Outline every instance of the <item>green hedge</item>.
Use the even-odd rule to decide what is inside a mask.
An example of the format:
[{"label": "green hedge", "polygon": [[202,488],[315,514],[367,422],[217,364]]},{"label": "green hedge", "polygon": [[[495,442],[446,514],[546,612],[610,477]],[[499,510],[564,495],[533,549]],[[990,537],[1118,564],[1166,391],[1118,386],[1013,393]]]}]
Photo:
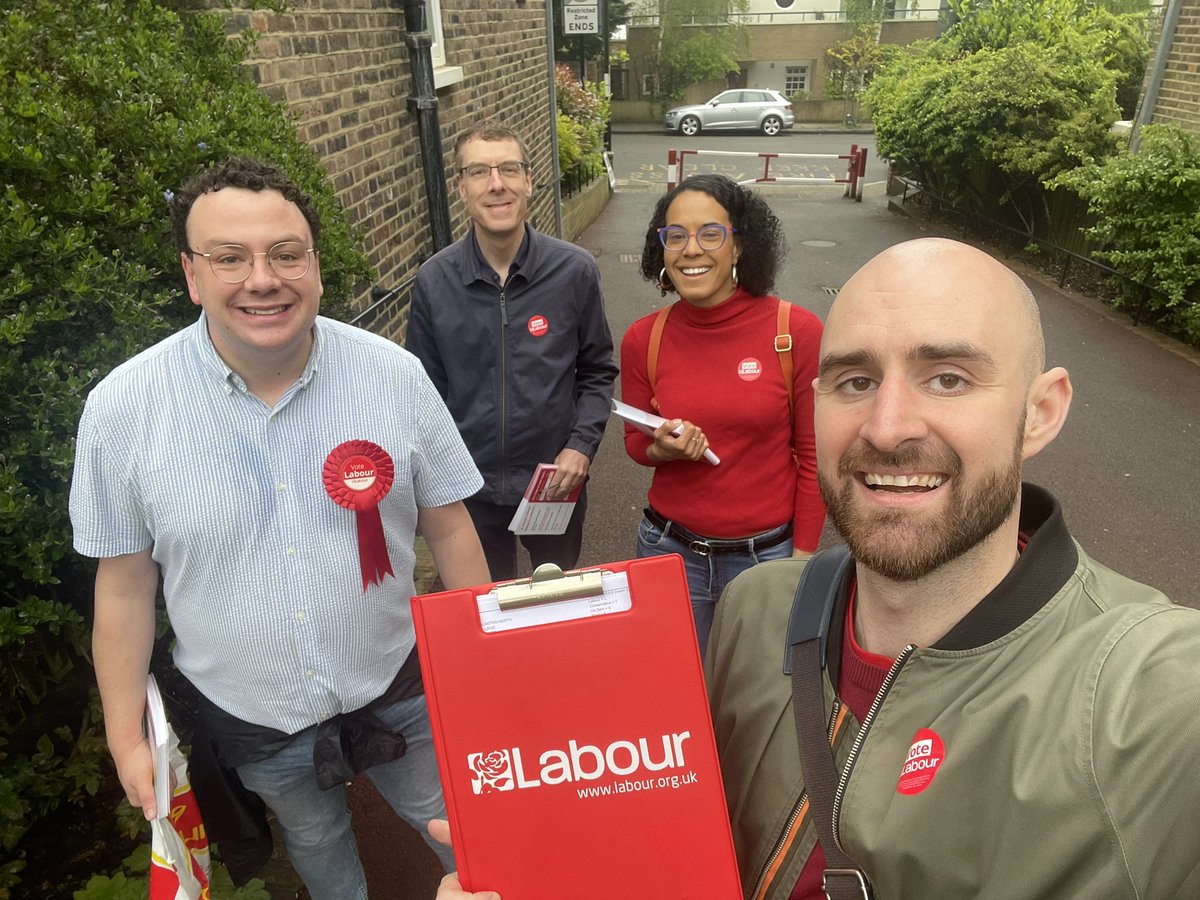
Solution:
[{"label": "green hedge", "polygon": [[1062,175],[1052,184],[1071,188],[1087,201],[1089,210],[1096,218],[1096,224],[1083,232],[1099,247],[1094,253],[1131,280],[1122,282],[1114,305],[1130,309],[1137,319],[1149,318],[1165,330],[1200,348],[1200,139],[1176,126],[1153,125],[1143,128],[1137,153],[1127,152]]},{"label": "green hedge", "polygon": [[73,437],[86,392],[116,364],[195,319],[169,233],[165,194],[204,164],[242,153],[275,160],[315,196],[324,221],[321,246],[326,312],[341,316],[371,273],[316,156],[300,142],[285,110],[262,95],[241,63],[254,39],[248,34],[228,38],[220,15],[184,11],[149,0],[0,0],[0,272],[0,445],[0,667],[0,844],[9,860],[0,867],[0,897],[22,877],[22,838],[41,818],[86,802],[110,771],[95,720],[86,618],[91,602],[91,566],[72,554],[66,503],[73,458]]}]

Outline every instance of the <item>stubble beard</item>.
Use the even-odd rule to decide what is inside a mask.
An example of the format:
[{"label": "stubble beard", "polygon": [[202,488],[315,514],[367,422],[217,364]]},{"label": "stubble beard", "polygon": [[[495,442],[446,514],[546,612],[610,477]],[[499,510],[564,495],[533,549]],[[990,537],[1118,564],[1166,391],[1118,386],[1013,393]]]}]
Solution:
[{"label": "stubble beard", "polygon": [[[1020,494],[1022,450],[1019,438],[1008,462],[987,474],[975,488],[961,479],[962,460],[949,448],[930,454],[917,447],[897,453],[881,453],[868,446],[852,448],[839,461],[837,483],[818,470],[819,488],[834,526],[847,543],[856,562],[889,579],[905,582],[919,580],[972,549],[998,529],[1011,516]],[[897,470],[945,473],[949,477],[947,509],[935,517],[913,522],[911,514],[904,510],[866,511],[855,506],[856,472]]]}]

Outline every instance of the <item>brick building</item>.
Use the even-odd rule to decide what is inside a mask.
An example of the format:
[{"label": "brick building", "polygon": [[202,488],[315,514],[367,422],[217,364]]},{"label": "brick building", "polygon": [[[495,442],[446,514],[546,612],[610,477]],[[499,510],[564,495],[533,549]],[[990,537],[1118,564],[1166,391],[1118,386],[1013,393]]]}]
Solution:
[{"label": "brick building", "polygon": [[[284,102],[295,115],[298,135],[317,151],[352,222],[364,231],[363,247],[379,276],[375,285],[359,299],[363,326],[398,339],[406,325],[408,284],[433,247],[416,112],[407,104],[414,91],[402,0],[291,0],[286,12],[230,12],[230,31],[251,27],[260,34],[251,64],[254,77],[270,98]],[[556,233],[556,184],[545,0],[428,0],[437,102],[453,237],[464,234],[468,219],[450,177],[455,134],[477,118],[496,117],[515,129],[529,143],[536,189],[531,204],[531,221],[539,230]],[[372,305],[372,300],[386,294],[384,302]]]},{"label": "brick building", "polygon": [[[774,89],[790,97],[802,91],[811,99],[796,107],[798,120],[841,120],[842,104],[825,102],[826,67],[825,52],[830,46],[850,36],[853,30],[836,0],[749,0],[746,10],[730,14],[729,21],[744,27],[745,40],[738,55],[740,69],[723,81],[703,82],[689,87],[683,102],[702,102],[725,88],[740,87]],[[628,84],[625,100],[646,102],[655,94],[654,73],[659,21],[656,13],[644,12],[632,16],[627,30]],[[904,44],[936,36],[938,7],[929,0],[891,0],[880,28],[879,41],[886,44]],[[704,28],[702,22],[684,27]]]}]

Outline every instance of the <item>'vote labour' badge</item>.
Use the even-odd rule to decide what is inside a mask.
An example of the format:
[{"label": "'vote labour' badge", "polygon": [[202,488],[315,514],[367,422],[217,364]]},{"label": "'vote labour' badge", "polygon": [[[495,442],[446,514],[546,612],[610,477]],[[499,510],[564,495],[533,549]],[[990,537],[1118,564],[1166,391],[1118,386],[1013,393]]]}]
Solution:
[{"label": "'vote labour' badge", "polygon": [[323,468],[323,479],[326,490],[335,503],[356,513],[356,519],[360,564],[364,591],[372,584],[380,584],[385,575],[394,575],[388,554],[378,505],[390,490],[394,477],[394,463],[388,453],[376,443],[358,440],[341,443],[328,455]]}]

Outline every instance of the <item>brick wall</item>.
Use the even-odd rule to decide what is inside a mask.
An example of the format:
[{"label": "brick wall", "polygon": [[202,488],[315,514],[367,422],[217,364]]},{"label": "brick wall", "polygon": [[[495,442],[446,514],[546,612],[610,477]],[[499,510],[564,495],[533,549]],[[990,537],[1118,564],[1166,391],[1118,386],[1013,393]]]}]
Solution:
[{"label": "brick wall", "polygon": [[1168,55],[1163,79],[1153,113],[1152,122],[1163,124],[1174,124],[1200,134],[1200,0],[1182,0],[1180,16],[1170,51]]},{"label": "brick wall", "polygon": [[[256,80],[269,97],[284,102],[297,117],[297,133],[317,151],[351,220],[364,230],[364,248],[378,274],[377,288],[390,291],[413,276],[419,263],[431,254],[431,236],[416,118],[405,106],[412,89],[408,50],[404,42],[404,15],[399,0],[292,0],[286,13],[236,12],[229,14],[230,31],[252,26],[260,35],[254,57],[249,62]],[[530,147],[536,186],[530,219],[539,230],[554,232],[554,193],[544,1],[538,0],[442,0],[446,66],[463,68],[464,79],[438,91],[439,115],[454,237],[464,234],[468,219],[450,177],[455,134],[478,118],[498,117],[522,135]],[[377,332],[399,338],[408,314],[406,295],[363,322]],[[369,289],[359,299],[360,309],[370,304]]]}]

